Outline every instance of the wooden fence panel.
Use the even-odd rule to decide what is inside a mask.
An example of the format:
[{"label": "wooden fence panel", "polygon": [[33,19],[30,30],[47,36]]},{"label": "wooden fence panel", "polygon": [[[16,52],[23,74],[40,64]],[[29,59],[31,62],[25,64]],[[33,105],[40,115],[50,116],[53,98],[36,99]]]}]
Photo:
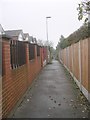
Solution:
[{"label": "wooden fence panel", "polygon": [[66,66],[66,49],[64,49],[64,63]]},{"label": "wooden fence panel", "polygon": [[72,73],[72,46],[70,46],[70,70]]},{"label": "wooden fence panel", "polygon": [[[88,40],[88,88],[90,94],[90,37]],[[89,99],[90,101],[90,97],[89,95]]]},{"label": "wooden fence panel", "polygon": [[81,74],[82,84],[88,91],[88,39],[86,40],[82,40],[81,43]]},{"label": "wooden fence panel", "polygon": [[68,52],[67,54],[68,50],[67,47],[65,52],[66,58],[66,66],[68,66]]},{"label": "wooden fence panel", "polygon": [[71,59],[71,54],[70,47],[68,47],[68,68],[70,71]]},{"label": "wooden fence panel", "polygon": [[88,96],[88,92],[90,96],[90,38],[87,39],[85,39],[78,42],[66,48],[61,50],[61,60],[62,60],[64,65],[67,66],[68,69],[75,80],[77,84],[80,88],[86,97],[90,101],[89,97]]},{"label": "wooden fence panel", "polygon": [[74,75],[78,81],[79,79],[79,44],[78,43],[74,44],[73,48],[74,46],[74,50],[73,53],[74,51],[73,58],[73,69]]},{"label": "wooden fence panel", "polygon": [[62,51],[62,60],[64,64],[64,51]]},{"label": "wooden fence panel", "polygon": [[69,47],[67,47],[67,66],[69,70],[69,63],[70,65],[69,60]]}]

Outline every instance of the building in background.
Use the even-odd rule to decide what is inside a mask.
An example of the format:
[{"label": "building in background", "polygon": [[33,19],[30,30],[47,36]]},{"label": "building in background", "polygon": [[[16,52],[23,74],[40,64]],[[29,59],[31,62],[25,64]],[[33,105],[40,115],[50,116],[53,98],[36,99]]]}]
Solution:
[{"label": "building in background", "polygon": [[5,34],[3,27],[2,27],[0,23],[0,35]]},{"label": "building in background", "polygon": [[21,41],[25,40],[25,38],[24,34],[22,30],[8,30],[4,32],[6,33],[4,34],[11,36],[12,40],[16,40]]}]

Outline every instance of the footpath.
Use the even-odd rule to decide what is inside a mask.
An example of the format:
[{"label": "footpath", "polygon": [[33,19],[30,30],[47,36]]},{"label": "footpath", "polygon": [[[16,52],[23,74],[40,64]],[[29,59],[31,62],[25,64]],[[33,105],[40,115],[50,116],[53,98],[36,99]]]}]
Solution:
[{"label": "footpath", "polygon": [[15,112],[12,117],[15,118],[88,118],[89,110],[90,112],[88,102],[79,89],[70,75],[65,69],[62,64],[61,64],[57,61],[53,61],[52,64],[48,64],[48,65],[44,67],[40,74],[34,82],[32,86],[27,93],[21,103],[17,108]]}]

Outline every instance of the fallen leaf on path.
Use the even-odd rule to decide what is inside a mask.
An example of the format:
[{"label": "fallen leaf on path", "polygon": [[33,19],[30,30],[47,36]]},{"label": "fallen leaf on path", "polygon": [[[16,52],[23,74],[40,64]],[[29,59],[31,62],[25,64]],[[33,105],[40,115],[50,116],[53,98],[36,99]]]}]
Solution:
[{"label": "fallen leaf on path", "polygon": [[26,100],[29,102],[29,99]]},{"label": "fallen leaf on path", "polygon": [[53,100],[52,98],[51,100]]},{"label": "fallen leaf on path", "polygon": [[58,105],[60,106],[62,104],[59,103]]},{"label": "fallen leaf on path", "polygon": [[71,99],[71,102],[75,101]]},{"label": "fallen leaf on path", "polygon": [[85,118],[84,116],[83,118]]},{"label": "fallen leaf on path", "polygon": [[79,89],[79,87],[76,87],[76,89]]},{"label": "fallen leaf on path", "polygon": [[87,108],[83,108],[86,110],[87,110]]}]

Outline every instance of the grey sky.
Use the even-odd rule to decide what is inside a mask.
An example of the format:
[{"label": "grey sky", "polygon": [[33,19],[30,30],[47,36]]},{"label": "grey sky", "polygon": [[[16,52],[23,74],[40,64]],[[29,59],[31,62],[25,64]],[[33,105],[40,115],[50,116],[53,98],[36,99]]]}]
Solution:
[{"label": "grey sky", "polygon": [[65,36],[66,37],[77,29],[82,25],[82,22],[79,22],[77,18],[78,17],[77,15],[78,13],[76,9],[81,0],[0,0],[0,22],[5,30],[12,29],[23,29],[24,32],[28,32],[31,35],[37,38],[38,39],[46,40],[46,16],[50,16],[53,18],[49,19],[48,18],[48,22],[49,32],[48,30],[49,36],[49,40],[53,42],[55,48],[55,46],[56,46],[61,34]]}]

